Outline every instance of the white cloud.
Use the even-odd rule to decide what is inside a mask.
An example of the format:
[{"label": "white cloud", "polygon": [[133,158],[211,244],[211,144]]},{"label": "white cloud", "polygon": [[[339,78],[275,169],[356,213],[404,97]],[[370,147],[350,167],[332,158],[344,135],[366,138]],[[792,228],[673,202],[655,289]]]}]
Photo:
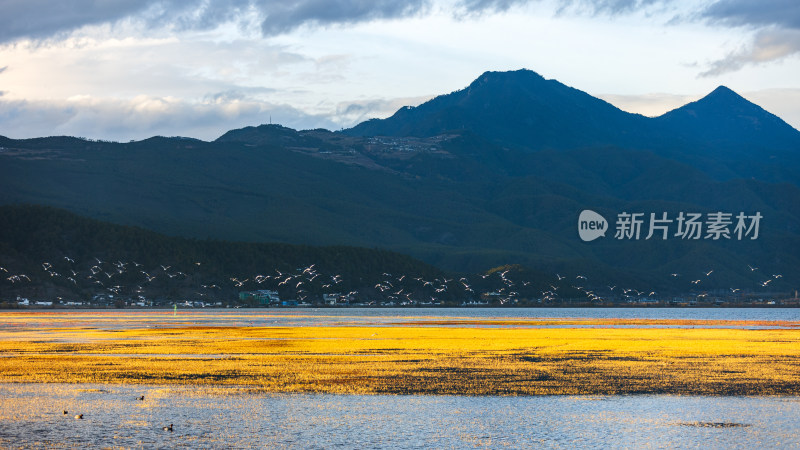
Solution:
[{"label": "white cloud", "polygon": [[[401,106],[418,104],[430,97],[422,94],[442,94],[465,87],[483,71],[528,68],[590,93],[613,92],[601,97],[629,111],[655,116],[697,97],[639,92],[708,92],[721,83],[743,92],[772,87],[794,87],[799,61],[788,61],[800,47],[791,14],[777,13],[782,1],[768,0],[762,13],[739,0],[715,0],[716,10],[705,0],[416,0],[411,3],[351,0],[291,0],[283,3],[258,0],[109,0],[91,11],[94,0],[65,0],[49,10],[42,0],[7,2],[0,20],[0,60],[0,134],[29,137],[50,134],[73,134],[106,139],[138,139],[156,134],[179,134],[210,139],[230,128],[266,122],[273,110],[273,121],[296,128],[323,127],[337,129],[371,118],[390,116]],[[62,5],[72,6],[72,15],[56,15]],[[693,61],[711,61],[710,65],[688,65]],[[721,48],[730,51],[728,58],[720,58]],[[698,71],[708,72],[706,78],[695,78]],[[167,113],[185,116],[170,119]],[[766,64],[783,59],[784,64]]]},{"label": "white cloud", "polygon": [[712,76],[737,70],[749,64],[758,64],[781,59],[800,52],[800,45],[792,32],[800,31],[800,4],[795,0],[717,0],[710,3],[702,0],[414,0],[399,2],[392,0],[291,0],[278,2],[259,0],[142,0],[134,2],[123,0],[63,0],[55,3],[43,0],[5,0],[0,18],[0,42],[13,42],[26,39],[37,40],[69,36],[77,30],[94,26],[133,27],[143,34],[156,30],[178,33],[189,30],[212,30],[232,23],[244,29],[258,29],[263,36],[268,38],[304,30],[348,26],[377,21],[404,19],[434,14],[438,11],[446,11],[453,17],[461,18],[504,13],[533,5],[546,5],[552,15],[561,16],[568,15],[600,18],[636,15],[670,15],[674,22],[702,21],[713,26],[741,28],[757,32],[751,46],[733,51],[727,57],[714,59],[701,76]]},{"label": "white cloud", "polygon": [[173,136],[178,135],[208,140],[213,140],[228,130],[272,121],[295,129],[324,128],[334,128],[336,124],[326,117],[308,114],[287,105],[223,97],[211,98],[203,102],[188,102],[177,98],[141,96],[128,100],[97,98],[86,96],[78,96],[63,100],[48,101],[44,100],[28,101],[0,99],[0,134],[13,138],[24,138],[57,135],[83,136],[88,138],[123,141],[143,139],[155,135]]},{"label": "white cloud", "polygon": [[745,31],[755,30],[750,42],[720,58],[713,61],[708,65],[708,69],[701,73],[700,77],[718,76],[723,74],[737,71],[747,66],[754,66],[783,60],[800,52],[800,4],[795,0],[716,0],[698,14],[710,24],[726,26]]},{"label": "white cloud", "polygon": [[420,97],[409,97],[389,99],[383,99],[383,98],[342,102],[336,106],[335,117],[336,121],[343,127],[348,128],[366,120],[374,118],[386,118],[392,115],[404,106],[417,106],[434,97],[435,96],[422,96]]},{"label": "white cloud", "polygon": [[46,44],[24,41],[0,48],[0,57],[6,66],[0,77],[3,88],[18,98],[28,99],[65,97],[88,94],[95,96],[130,97],[143,94],[160,96],[199,97],[208,93],[235,89],[265,92],[270,89],[274,91],[281,86],[268,86],[272,75],[291,67],[314,66],[313,60],[289,49],[260,40],[251,40],[241,36],[226,36],[223,31],[188,34],[177,37],[116,37],[110,29],[96,29],[91,37],[76,36],[65,40]]},{"label": "white cloud", "polygon": [[718,76],[727,73],[736,71],[748,65],[757,65],[777,61],[796,54],[800,53],[800,29],[793,29],[771,28],[758,31],[751,42],[721,59],[712,62],[707,70],[701,73],[701,77]]}]

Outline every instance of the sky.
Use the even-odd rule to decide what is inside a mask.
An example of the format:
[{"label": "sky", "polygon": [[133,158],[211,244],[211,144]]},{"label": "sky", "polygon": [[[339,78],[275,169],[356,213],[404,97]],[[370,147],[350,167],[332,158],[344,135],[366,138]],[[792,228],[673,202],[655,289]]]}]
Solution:
[{"label": "sky", "polygon": [[157,135],[214,139],[231,129],[271,122],[297,129],[325,128],[333,130],[350,127],[366,119],[387,117],[404,105],[414,106],[439,95],[462,89],[483,72],[529,69],[605,100],[626,111],[655,116],[695,100],[722,84],[800,129],[800,1],[791,0],[287,0],[0,0],[0,135],[15,138],[63,135],[118,141],[138,140]]}]

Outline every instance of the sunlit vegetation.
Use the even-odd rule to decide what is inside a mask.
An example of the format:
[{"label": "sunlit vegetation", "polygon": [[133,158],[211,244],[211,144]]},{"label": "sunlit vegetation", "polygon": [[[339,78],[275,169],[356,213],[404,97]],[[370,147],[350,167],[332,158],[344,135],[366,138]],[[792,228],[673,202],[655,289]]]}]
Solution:
[{"label": "sunlit vegetation", "polygon": [[65,324],[32,314],[23,316],[5,313],[0,318],[6,325],[0,335],[0,382],[35,382],[239,385],[269,392],[295,392],[493,395],[599,394],[660,393],[740,395],[800,394],[800,331],[791,323],[751,323],[712,321],[650,321],[627,329],[623,320],[554,320],[462,322],[438,318],[432,321],[402,325],[264,327],[187,325],[179,315],[175,323],[131,322],[129,326],[96,328],[90,323]]}]

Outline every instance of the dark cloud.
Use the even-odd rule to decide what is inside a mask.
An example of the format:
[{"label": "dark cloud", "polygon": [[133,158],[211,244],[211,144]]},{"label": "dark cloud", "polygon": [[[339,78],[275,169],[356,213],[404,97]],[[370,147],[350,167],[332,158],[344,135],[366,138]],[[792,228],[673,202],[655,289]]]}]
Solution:
[{"label": "dark cloud", "polygon": [[433,96],[421,96],[419,97],[404,97],[387,99],[383,98],[341,103],[337,105],[335,116],[340,124],[347,126],[352,126],[363,121],[374,118],[385,118],[390,116],[400,109],[409,105],[415,106],[430,100]]},{"label": "dark cloud", "polygon": [[22,38],[45,39],[90,25],[113,24],[125,20],[138,21],[146,27],[163,27],[180,30],[213,28],[222,23],[239,20],[246,11],[258,6],[255,0],[141,0],[137,1],[125,0],[63,0],[55,2],[47,0],[0,0],[1,13],[0,18],[0,42],[7,42]]},{"label": "dark cloud", "polygon": [[435,7],[450,8],[456,18],[503,12],[530,4],[545,4],[554,7],[556,15],[572,14],[614,16],[635,13],[675,11],[675,21],[700,21],[724,27],[748,27],[756,32],[751,43],[710,64],[702,76],[709,76],[737,70],[744,66],[778,60],[800,53],[800,44],[795,33],[800,29],[800,2],[796,0],[718,0],[707,6],[696,6],[696,10],[680,10],[681,5],[674,0],[454,0],[406,0],[285,0],[63,0],[55,2],[48,0],[0,0],[0,44],[26,38],[37,40],[65,34],[88,25],[112,24],[128,21],[145,28],[163,28],[173,30],[206,29],[233,22],[248,26],[258,24],[263,35],[269,37],[291,32],[304,27],[323,27],[354,24],[376,20],[389,20],[426,14]]},{"label": "dark cloud", "polygon": [[512,7],[521,4],[530,3],[525,0],[463,0],[459,2],[459,7],[469,14],[480,14],[486,12],[501,12],[506,11]]},{"label": "dark cloud", "polygon": [[387,0],[297,0],[284,2],[275,2],[261,8],[265,16],[261,26],[264,36],[270,36],[289,32],[304,25],[322,26],[359,23],[379,19],[389,19],[413,16],[421,13],[429,8],[429,0],[409,0],[405,1]]},{"label": "dark cloud", "polygon": [[756,27],[771,26],[792,29],[800,29],[800,3],[796,0],[720,0],[707,7],[700,15],[710,21],[732,26],[752,26]]},{"label": "dark cloud", "polygon": [[756,65],[779,60],[800,53],[800,29],[791,29],[769,28],[757,32],[752,42],[718,60],[712,62],[707,70],[701,73],[700,77],[710,77],[736,71],[748,65]]},{"label": "dark cloud", "polygon": [[[568,13],[598,15],[620,15],[634,13],[639,11],[664,10],[672,10],[679,14],[676,18],[678,22],[688,20],[701,20],[728,27],[749,26],[756,28],[771,26],[788,29],[800,29],[800,3],[796,0],[718,0],[703,8],[692,10],[678,11],[679,5],[673,0],[551,0],[558,14]],[[467,13],[502,12],[514,7],[535,3],[548,3],[547,0],[460,0],[457,4],[460,9]]]},{"label": "dark cloud", "polygon": [[700,13],[701,17],[710,23],[731,27],[745,27],[757,30],[751,42],[732,52],[720,59],[710,63],[708,69],[700,74],[701,77],[708,77],[736,71],[748,65],[757,65],[781,60],[793,55],[800,54],[800,3],[796,0],[762,0],[758,1],[738,0],[718,0]]},{"label": "dark cloud", "polygon": [[368,108],[364,105],[358,104],[353,103],[345,106],[339,113],[345,115],[354,114],[360,114],[364,112]]},{"label": "dark cloud", "polygon": [[[713,25],[725,27],[746,27],[756,31],[749,43],[719,59],[711,62],[699,76],[704,77],[715,76],[739,70],[745,66],[763,64],[784,59],[800,53],[800,0],[718,0],[705,7],[701,6],[694,10],[679,10],[680,5],[673,0],[553,0],[557,15],[572,14],[598,16],[615,16],[640,12],[667,11],[675,14],[671,23],[678,23],[686,21],[698,21]],[[457,4],[461,11],[456,15],[465,16],[496,12],[503,12],[513,7],[542,2],[547,0],[460,0]]]},{"label": "dark cloud", "polygon": [[128,19],[141,22],[145,27],[160,27],[179,30],[212,28],[224,23],[250,20],[249,14],[253,13],[260,18],[262,31],[265,36],[272,36],[292,31],[302,26],[324,26],[356,23],[380,19],[400,18],[422,13],[429,7],[431,0],[301,0],[287,1],[253,0],[142,0],[138,1],[122,0],[63,0],[56,2],[45,0],[0,0],[0,42],[9,42],[21,38],[44,39],[89,25],[111,24]]},{"label": "dark cloud", "polygon": [[104,1],[88,0],[64,0],[55,2],[48,0],[0,0],[0,42],[6,42],[25,37],[34,38],[47,38],[62,32],[67,32],[86,25],[114,22],[134,14],[140,13],[155,1],[108,0]]},{"label": "dark cloud", "polygon": [[[668,4],[672,0],[558,0],[554,2],[557,14],[576,13],[594,15],[616,15],[625,14],[647,9],[653,5]],[[504,12],[516,6],[520,6],[532,3],[542,3],[543,0],[460,0],[457,7],[462,11],[462,15],[478,15],[486,13]]]},{"label": "dark cloud", "polygon": [[[263,35],[268,37],[290,32],[302,27],[322,27],[401,18],[424,14],[439,0],[290,0],[286,1],[254,0],[63,0],[56,2],[48,0],[0,0],[0,42],[8,42],[24,38],[43,39],[67,33],[88,25],[114,24],[124,20],[131,20],[149,28],[163,28],[179,30],[212,28],[224,23],[235,22],[248,23],[255,18],[260,24]],[[671,0],[556,0],[558,12],[575,12],[595,14],[620,14],[635,11],[656,3],[667,2]],[[457,16],[502,12],[516,6],[544,0],[458,0],[454,12]]]},{"label": "dark cloud", "polygon": [[560,5],[559,12],[566,12],[570,11],[587,12],[593,15],[616,15],[627,14],[648,9],[654,5],[670,4],[670,0],[560,0]]},{"label": "dark cloud", "polygon": [[253,0],[209,0],[205,1],[189,0],[173,0],[171,7],[172,11],[168,10],[158,18],[168,23],[175,17],[175,26],[180,29],[208,29],[213,28],[223,23],[239,21],[246,12],[255,6]]}]

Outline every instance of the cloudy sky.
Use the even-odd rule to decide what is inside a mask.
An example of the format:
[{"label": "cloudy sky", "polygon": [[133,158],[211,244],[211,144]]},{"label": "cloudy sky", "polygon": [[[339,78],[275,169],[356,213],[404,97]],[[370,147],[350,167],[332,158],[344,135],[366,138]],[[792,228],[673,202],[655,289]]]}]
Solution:
[{"label": "cloudy sky", "polygon": [[463,88],[484,71],[527,68],[604,99],[625,110],[655,116],[706,94],[724,84],[800,129],[800,1],[791,0],[282,0],[0,0],[0,135],[16,138],[55,135],[70,135],[124,141],[158,135],[181,135],[210,140],[233,128],[272,122],[299,129],[348,127],[371,117],[387,117],[402,105],[416,105],[432,97]]}]

